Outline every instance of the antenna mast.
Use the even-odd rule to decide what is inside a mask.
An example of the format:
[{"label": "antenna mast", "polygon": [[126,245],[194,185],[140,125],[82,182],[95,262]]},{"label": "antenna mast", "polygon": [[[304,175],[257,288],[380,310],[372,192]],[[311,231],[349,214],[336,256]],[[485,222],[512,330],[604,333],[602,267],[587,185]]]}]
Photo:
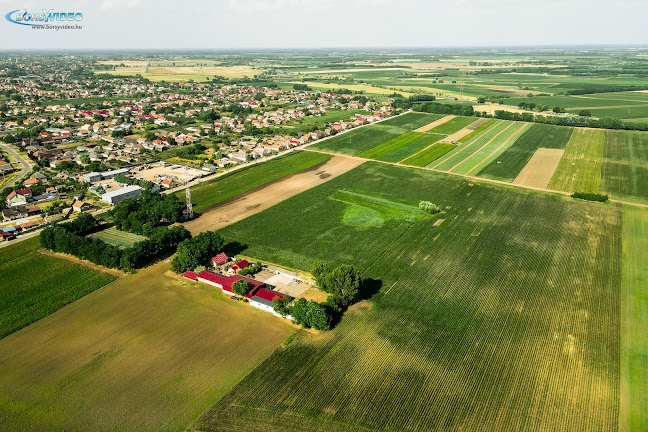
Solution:
[{"label": "antenna mast", "polygon": [[188,169],[185,165],[184,170],[184,184],[186,187],[185,191],[186,191],[187,216],[188,219],[193,219],[193,212],[191,198],[191,194],[190,189],[188,185],[189,181]]},{"label": "antenna mast", "polygon": [[464,79],[465,73],[466,72],[462,71],[462,75],[461,88],[461,99],[459,100],[463,101],[463,97],[464,83]]}]

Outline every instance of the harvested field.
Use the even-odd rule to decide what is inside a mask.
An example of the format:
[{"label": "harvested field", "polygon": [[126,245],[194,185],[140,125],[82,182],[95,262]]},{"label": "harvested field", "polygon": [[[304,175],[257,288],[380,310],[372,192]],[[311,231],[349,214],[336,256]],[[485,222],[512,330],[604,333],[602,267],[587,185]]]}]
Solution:
[{"label": "harvested field", "polygon": [[564,154],[548,186],[550,189],[561,190],[569,192],[579,192],[598,193],[599,189],[605,137],[605,130],[575,129],[568,143]]},{"label": "harvested field", "polygon": [[342,156],[334,156],[316,169],[292,175],[269,184],[263,187],[211,208],[203,213],[197,219],[184,223],[185,227],[195,235],[205,230],[216,230],[269,208],[282,201],[320,184],[324,183],[362,164],[363,160]]},{"label": "harvested field", "polygon": [[159,263],[115,282],[82,298],[55,313],[0,341],[0,423],[6,431],[91,431],[108,430],[131,431],[181,431],[273,351],[295,330],[290,324],[270,314],[225,298],[207,286],[182,280],[169,272],[169,264]]},{"label": "harvested field", "polygon": [[453,115],[448,115],[446,116],[441,118],[417,129],[413,131],[415,132],[427,132],[451,120],[456,117]]},{"label": "harvested field", "polygon": [[551,149],[539,148],[534,154],[527,164],[513,182],[515,184],[543,189],[547,187],[557,168],[564,153],[564,150],[558,149]]},{"label": "harvested field", "polygon": [[[247,254],[293,267],[308,269],[314,260],[357,263],[365,277],[379,278],[383,285],[369,300],[352,307],[334,330],[316,335],[300,333],[286,349],[277,351],[199,419],[195,428],[202,431],[458,431],[562,430],[567,431],[617,430],[619,407],[619,356],[620,208],[471,183],[461,178],[428,171],[369,162],[346,174],[223,230],[224,235],[248,245]],[[437,218],[424,217],[415,221],[391,220],[381,227],[348,226],[342,221],[347,204],[327,198],[344,189],[413,207],[421,200],[430,200],[445,207],[444,222],[436,226]],[[285,226],[285,215],[311,223]]]}]

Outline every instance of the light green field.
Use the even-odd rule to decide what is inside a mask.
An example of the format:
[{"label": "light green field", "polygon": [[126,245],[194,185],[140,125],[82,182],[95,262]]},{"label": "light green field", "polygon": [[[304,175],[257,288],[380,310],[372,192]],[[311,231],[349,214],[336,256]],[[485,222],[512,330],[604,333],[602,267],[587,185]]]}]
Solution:
[{"label": "light green field", "polygon": [[605,193],[615,198],[642,203],[648,203],[648,132],[606,130],[600,186],[601,193]]},{"label": "light green field", "polygon": [[450,135],[464,128],[478,120],[473,117],[456,117],[426,132],[448,135]]},{"label": "light green field", "polygon": [[436,143],[430,147],[414,155],[407,159],[402,162],[404,164],[420,167],[426,166],[442,156],[447,153],[454,149],[456,145],[448,143]]},{"label": "light green field", "polygon": [[483,147],[465,159],[450,171],[454,173],[465,174],[475,174],[498,156],[515,143],[516,139],[524,133],[528,126],[527,124],[515,122],[507,129],[504,132],[485,144]]},{"label": "light green field", "polygon": [[547,188],[572,192],[579,192],[598,193],[601,179],[601,169],[605,139],[605,130],[574,129],[573,133],[557,168]]},{"label": "light green field", "polygon": [[136,243],[145,239],[146,237],[131,233],[118,230],[114,228],[109,228],[90,235],[107,243],[118,247],[122,249],[128,248],[132,246]]},{"label": "light green field", "polygon": [[621,380],[620,431],[644,431],[648,426],[648,260],[648,209],[624,205],[622,220],[622,239],[623,255],[621,293]]},{"label": "light green field", "polygon": [[474,136],[473,139],[459,146],[434,163],[433,168],[446,171],[452,169],[457,164],[461,162],[476,152],[499,134],[502,133],[511,126],[514,122],[506,121],[498,121],[488,128],[484,130],[482,134]]},{"label": "light green field", "polygon": [[402,135],[359,154],[356,156],[390,162],[398,162],[424,149],[444,137],[445,135],[430,133],[408,132]]}]

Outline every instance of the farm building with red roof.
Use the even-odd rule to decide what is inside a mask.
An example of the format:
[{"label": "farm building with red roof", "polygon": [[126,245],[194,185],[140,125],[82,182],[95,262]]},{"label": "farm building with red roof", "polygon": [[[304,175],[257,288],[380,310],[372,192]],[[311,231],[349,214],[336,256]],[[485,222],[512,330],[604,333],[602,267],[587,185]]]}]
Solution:
[{"label": "farm building with red roof", "polygon": [[196,272],[190,271],[185,271],[182,276],[188,279],[195,281],[197,281],[198,275]]},{"label": "farm building with red roof", "polygon": [[229,269],[229,271],[230,273],[234,273],[241,269],[242,269],[246,267],[250,264],[247,260],[241,260],[237,262]]},{"label": "farm building with red roof", "polygon": [[234,283],[240,280],[244,280],[252,285],[252,289],[246,297],[251,298],[257,290],[267,287],[265,283],[246,277],[238,275],[226,276],[205,270],[197,274],[197,280],[204,283],[221,289],[228,294],[234,294],[232,287]]},{"label": "farm building with red roof", "polygon": [[[279,297],[277,298],[283,299],[285,295],[276,291],[264,288],[259,288],[250,299],[250,305],[259,309],[272,313],[277,316],[282,316],[274,310],[274,306],[273,299]],[[285,318],[291,319],[292,317],[288,316]]]},{"label": "farm building with red roof", "polygon": [[214,266],[218,266],[224,264],[229,261],[229,257],[223,251],[212,258],[212,262]]}]

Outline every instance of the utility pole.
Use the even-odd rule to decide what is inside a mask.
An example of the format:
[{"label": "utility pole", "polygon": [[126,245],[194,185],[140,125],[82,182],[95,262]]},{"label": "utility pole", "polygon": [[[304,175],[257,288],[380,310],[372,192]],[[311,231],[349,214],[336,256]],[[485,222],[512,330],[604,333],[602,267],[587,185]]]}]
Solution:
[{"label": "utility pole", "polygon": [[462,71],[461,89],[461,99],[459,100],[463,101],[463,96],[464,84],[464,80],[465,72]]},{"label": "utility pole", "polygon": [[193,219],[193,212],[191,198],[191,194],[190,189],[188,185],[189,181],[188,169],[185,165],[184,170],[184,184],[186,187],[185,191],[186,191],[187,216],[187,219]]}]

